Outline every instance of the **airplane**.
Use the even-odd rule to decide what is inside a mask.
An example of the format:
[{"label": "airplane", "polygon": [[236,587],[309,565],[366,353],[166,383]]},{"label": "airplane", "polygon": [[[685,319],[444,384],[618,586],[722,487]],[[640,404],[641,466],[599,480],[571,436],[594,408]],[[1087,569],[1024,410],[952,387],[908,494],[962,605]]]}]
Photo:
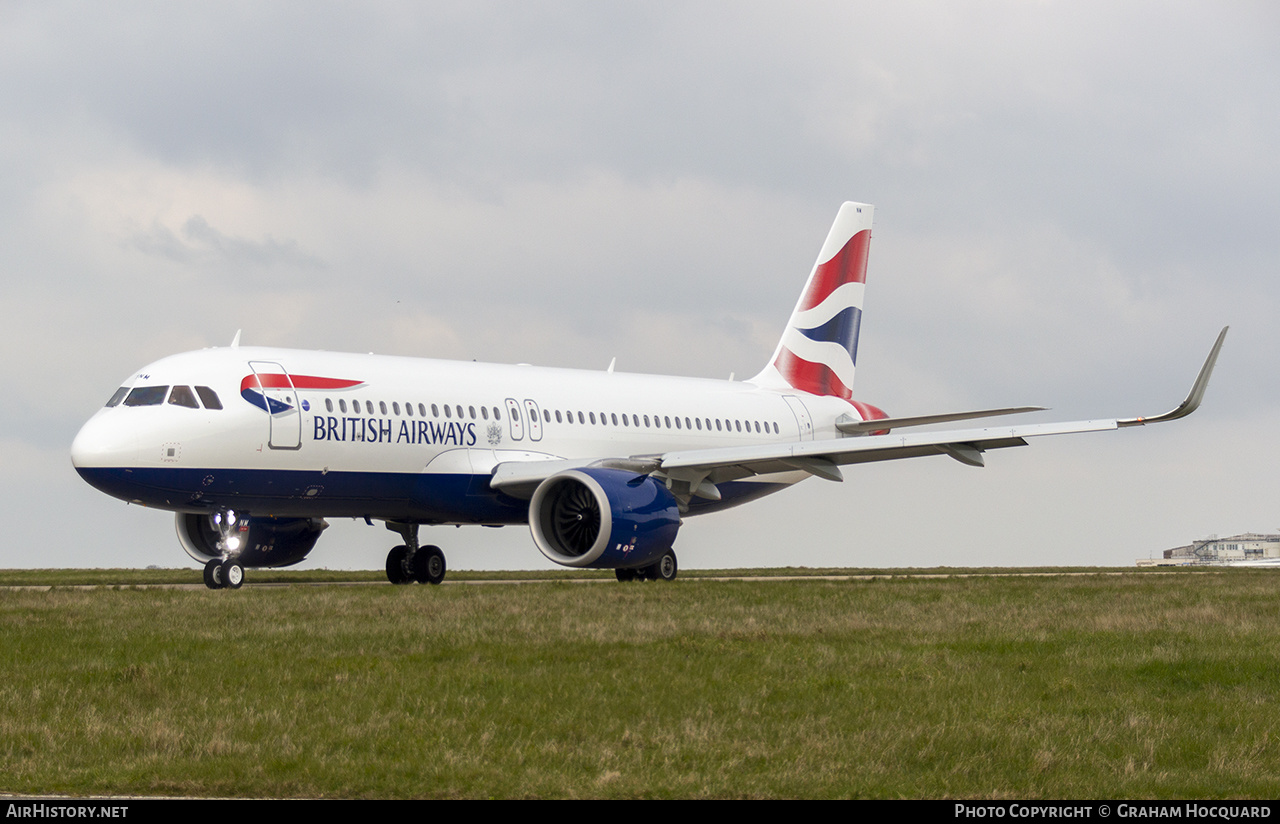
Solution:
[{"label": "airplane", "polygon": [[529,525],[535,546],[551,561],[568,567],[614,569],[618,581],[676,579],[678,567],[673,545],[683,518],[741,505],[811,477],[842,481],[842,465],[937,455],[982,467],[985,451],[1023,445],[1032,437],[1100,431],[1180,419],[1198,408],[1228,330],[1223,327],[1186,398],[1174,410],[1155,416],[933,431],[914,427],[1038,411],[1044,407],[1018,407],[894,418],[852,396],[873,213],[871,204],[843,203],[773,353],[760,372],[747,381],[684,378],[596,371],[240,346],[238,332],[230,345],[166,357],[131,374],[79,432],[70,448],[74,467],[90,485],[121,500],[174,512],[179,542],[190,557],[204,564],[204,583],[212,589],[241,587],[245,569],[294,565],[309,555],[331,517],[378,520],[402,538],[385,559],[389,582],[441,584],[447,569],[442,549],[418,541],[422,525]]}]

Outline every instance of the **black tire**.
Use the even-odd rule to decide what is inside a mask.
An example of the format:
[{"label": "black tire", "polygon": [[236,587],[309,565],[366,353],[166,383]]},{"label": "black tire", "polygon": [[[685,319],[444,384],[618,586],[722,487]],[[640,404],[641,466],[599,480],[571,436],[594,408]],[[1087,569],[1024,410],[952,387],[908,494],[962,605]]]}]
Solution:
[{"label": "black tire", "polygon": [[205,586],[214,590],[223,588],[223,582],[220,559],[212,559],[205,565],[203,575]]},{"label": "black tire", "polygon": [[388,554],[386,562],[386,572],[389,582],[396,585],[411,583],[412,578],[405,568],[404,562],[408,552],[407,546],[402,545],[393,548]]},{"label": "black tire", "polygon": [[619,568],[614,570],[618,582],[629,582],[637,580],[637,570],[633,569],[625,569]]},{"label": "black tire", "polygon": [[223,586],[232,589],[239,589],[242,585],[244,581],[244,569],[238,562],[232,561],[228,561],[222,565],[221,571],[221,575]]},{"label": "black tire", "polygon": [[674,552],[669,550],[660,558],[658,562],[647,568],[647,577],[652,580],[673,581],[676,579],[678,572],[678,566]]},{"label": "black tire", "polygon": [[420,548],[414,557],[413,565],[414,579],[420,583],[438,585],[443,581],[446,573],[446,566],[445,557],[440,547],[429,545]]}]

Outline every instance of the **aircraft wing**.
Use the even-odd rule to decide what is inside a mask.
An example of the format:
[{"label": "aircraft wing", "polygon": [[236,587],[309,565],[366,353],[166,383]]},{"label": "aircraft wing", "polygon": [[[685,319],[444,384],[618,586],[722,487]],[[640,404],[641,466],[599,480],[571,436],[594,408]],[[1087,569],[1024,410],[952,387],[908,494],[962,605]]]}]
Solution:
[{"label": "aircraft wing", "polygon": [[661,474],[680,484],[687,484],[686,494],[715,499],[720,495],[713,485],[746,477],[800,470],[831,480],[843,480],[838,466],[943,454],[969,465],[982,466],[984,451],[1026,445],[1028,438],[1108,430],[1179,419],[1193,413],[1200,404],[1228,329],[1224,326],[1186,398],[1174,410],[1155,416],[1004,426],[959,430],[866,435],[818,440],[692,450],[600,460],[556,460],[527,463],[504,463],[495,467],[491,487],[526,498],[539,481],[564,469],[590,465],[626,469],[642,474]]},{"label": "aircraft wing", "polygon": [[[1026,438],[1108,430],[1179,419],[1193,413],[1200,404],[1228,329],[1224,326],[1186,398],[1173,410],[1156,416],[993,427],[963,430],[890,434],[752,446],[670,452],[660,456],[658,465],[661,470],[675,477],[690,479],[702,473],[713,483],[754,475],[800,469],[830,480],[841,480],[840,465],[944,454],[969,465],[982,466],[985,450],[1027,445]],[[1007,410],[990,410],[996,414],[1006,414]]]},{"label": "aircraft wing", "polygon": [[1027,437],[1118,429],[1116,419],[1062,423],[904,434],[895,434],[719,449],[696,450],[668,453],[660,457],[659,466],[664,471],[685,474],[691,471],[706,471],[713,482],[732,480],[751,475],[803,470],[820,477],[842,480],[837,467],[841,465],[945,454],[970,465],[983,466],[982,453],[987,450],[1026,445]]}]

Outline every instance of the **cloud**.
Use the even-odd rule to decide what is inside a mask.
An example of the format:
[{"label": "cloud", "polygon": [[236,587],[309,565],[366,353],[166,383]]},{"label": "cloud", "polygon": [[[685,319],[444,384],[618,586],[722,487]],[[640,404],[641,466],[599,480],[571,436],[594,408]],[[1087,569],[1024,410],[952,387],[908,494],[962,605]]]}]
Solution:
[{"label": "cloud", "polygon": [[283,265],[307,269],[324,268],[321,261],[301,251],[297,242],[292,240],[279,241],[269,236],[259,241],[228,235],[215,229],[202,215],[193,215],[184,222],[178,233],[156,223],[148,231],[135,234],[131,240],[131,246],[146,254],[158,255],[180,264],[189,265],[223,264],[267,268]]}]

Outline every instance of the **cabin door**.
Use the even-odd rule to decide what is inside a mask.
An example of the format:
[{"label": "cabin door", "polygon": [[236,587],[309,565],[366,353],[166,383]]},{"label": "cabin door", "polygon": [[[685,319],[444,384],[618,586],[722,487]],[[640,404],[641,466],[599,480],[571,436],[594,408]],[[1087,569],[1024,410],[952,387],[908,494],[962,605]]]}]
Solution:
[{"label": "cabin door", "polygon": [[273,362],[251,361],[249,365],[253,372],[242,384],[242,396],[268,413],[269,428],[268,444],[271,449],[300,449],[302,425],[301,402],[291,377],[281,364]]},{"label": "cabin door", "polygon": [[789,395],[783,397],[796,419],[799,430],[799,440],[812,440],[814,436],[813,421],[806,407],[798,397]]}]

